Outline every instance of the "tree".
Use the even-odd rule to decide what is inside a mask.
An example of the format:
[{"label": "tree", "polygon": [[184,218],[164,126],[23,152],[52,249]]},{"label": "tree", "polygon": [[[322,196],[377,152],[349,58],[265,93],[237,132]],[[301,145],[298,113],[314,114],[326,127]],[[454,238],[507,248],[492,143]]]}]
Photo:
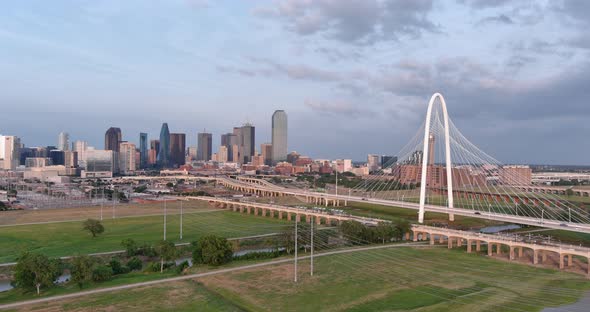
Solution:
[{"label": "tree", "polygon": [[398,230],[396,234],[397,234],[397,239],[400,240],[402,239],[404,234],[410,232],[411,230],[411,225],[409,221],[405,220],[400,220],[396,222],[395,226]]},{"label": "tree", "polygon": [[161,260],[160,271],[162,273],[164,269],[164,261],[168,261],[173,260],[176,255],[176,248],[173,242],[164,240],[163,240],[158,243],[158,244],[156,248]]},{"label": "tree", "polygon": [[386,241],[390,241],[393,239],[397,239],[400,237],[399,232],[400,234],[400,229],[395,224],[387,222],[379,222],[375,229],[374,230],[378,239],[379,238],[384,245]]},{"label": "tree", "polygon": [[196,248],[200,249],[201,257],[201,263],[212,265],[219,265],[224,264],[230,262],[233,256],[233,251],[230,243],[224,238],[213,235],[208,235],[201,238],[198,242]]},{"label": "tree", "polygon": [[127,238],[128,239],[124,239],[121,243],[121,245],[125,248],[127,256],[130,257],[134,256],[138,254],[138,250],[139,248],[137,242],[136,243],[133,239]]},{"label": "tree", "polygon": [[143,265],[142,261],[138,258],[136,257],[132,257],[127,263],[127,267],[132,271],[141,270],[143,266]]},{"label": "tree", "polygon": [[567,197],[572,196],[574,195],[574,191],[570,188],[568,188],[568,190],[567,188],[565,192]]},{"label": "tree", "polygon": [[50,287],[54,285],[54,281],[60,276],[60,265],[59,260],[49,258],[43,255],[35,253],[26,252],[19,257],[14,270],[14,283],[15,287],[26,289],[36,289],[36,292],[39,296],[41,287]]},{"label": "tree", "polygon": [[364,225],[357,221],[351,220],[343,221],[340,227],[342,234],[349,240],[354,244],[362,244],[362,240],[366,239],[366,230]]},{"label": "tree", "polygon": [[73,258],[71,262],[72,266],[71,273],[71,280],[76,283],[77,283],[80,289],[83,287],[84,283],[92,280],[93,274],[93,268],[94,262],[92,258],[86,255],[81,256],[77,256]]},{"label": "tree", "polygon": [[83,224],[83,230],[89,231],[92,234],[93,238],[100,234],[104,232],[104,227],[100,221],[95,219],[87,219]]},{"label": "tree", "polygon": [[104,265],[100,265],[95,267],[92,273],[92,280],[96,282],[101,282],[109,280],[112,276],[113,274],[112,269],[108,266]]}]

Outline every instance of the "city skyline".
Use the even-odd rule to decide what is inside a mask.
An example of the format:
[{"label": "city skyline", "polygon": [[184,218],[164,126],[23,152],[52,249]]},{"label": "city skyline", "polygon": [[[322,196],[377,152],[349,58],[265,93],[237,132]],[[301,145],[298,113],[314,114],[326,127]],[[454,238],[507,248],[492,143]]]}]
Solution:
[{"label": "city skyline", "polygon": [[[200,1],[162,3],[157,10],[145,3],[106,1],[99,3],[39,2],[35,9],[21,3],[8,3],[0,16],[0,37],[3,42],[0,77],[9,87],[0,96],[10,118],[0,118],[2,134],[19,136],[27,146],[48,145],[61,131],[69,132],[71,141],[84,140],[99,148],[103,131],[111,125],[118,125],[136,145],[138,132],[148,132],[150,139],[158,136],[158,125],[167,121],[177,131],[187,133],[187,142],[195,142],[197,129],[207,128],[215,137],[234,125],[249,121],[259,128],[257,142],[271,142],[269,113],[279,108],[289,112],[290,148],[314,157],[363,159],[367,153],[396,154],[420,126],[428,95],[437,92],[445,93],[453,119],[472,141],[479,144],[504,163],[586,164],[590,144],[575,144],[587,141],[589,109],[585,99],[588,74],[587,16],[590,6],[576,1],[526,2],[457,0],[452,2],[414,1],[286,1],[245,3]],[[219,18],[234,21],[217,26]],[[271,40],[274,44],[272,53],[266,48]],[[218,139],[214,139],[213,151],[218,150]],[[146,26],[154,31],[144,37]],[[487,40],[478,40],[484,33]]]}]

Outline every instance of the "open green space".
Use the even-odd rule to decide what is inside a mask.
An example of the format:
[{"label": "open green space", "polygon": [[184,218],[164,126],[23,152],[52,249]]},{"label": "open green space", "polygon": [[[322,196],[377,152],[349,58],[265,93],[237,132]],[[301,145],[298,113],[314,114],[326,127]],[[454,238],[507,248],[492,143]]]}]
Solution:
[{"label": "open green space", "polygon": [[98,311],[127,310],[156,311],[378,311],[539,311],[546,307],[563,305],[575,302],[590,289],[590,282],[580,275],[490,259],[484,256],[440,248],[418,249],[403,247],[342,254],[316,258],[314,276],[309,276],[309,261],[300,261],[299,282],[293,283],[293,267],[290,263],[210,276],[192,281],[178,282],[78,298],[26,308],[31,309],[42,308],[56,310]]},{"label": "open green space", "polygon": [[[41,253],[51,257],[67,256],[77,254],[97,253],[123,249],[120,242],[124,239],[129,238],[139,242],[155,243],[163,238],[164,216],[150,216],[103,220],[105,232],[94,238],[87,232],[82,230],[82,222],[69,222],[15,226],[0,228],[0,263],[11,262],[15,261],[17,256],[25,251],[32,251]],[[179,240],[180,226],[180,215],[167,215],[166,229],[167,239],[177,243],[194,241],[204,234],[215,234],[227,238],[248,236],[279,232],[287,226],[287,221],[258,216],[245,215],[233,212],[220,210],[220,211],[184,214],[183,219],[183,239]]]}]

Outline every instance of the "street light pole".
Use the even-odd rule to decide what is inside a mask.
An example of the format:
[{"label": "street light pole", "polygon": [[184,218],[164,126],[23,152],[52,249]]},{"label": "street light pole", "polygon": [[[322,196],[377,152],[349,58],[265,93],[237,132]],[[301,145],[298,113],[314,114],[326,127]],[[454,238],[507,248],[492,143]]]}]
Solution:
[{"label": "street light pole", "polygon": [[180,211],[181,209],[180,218],[180,240],[184,239],[183,238],[183,203],[184,202],[180,201]]},{"label": "street light pole", "polygon": [[163,240],[166,240],[166,233],[167,209],[167,204],[165,198],[164,201],[164,216],[163,233]]},{"label": "street light pole", "polygon": [[313,257],[314,253],[314,237],[313,224],[314,222],[313,217],[312,217],[310,229],[311,244],[310,267],[310,275],[313,276],[314,270],[314,261]]},{"label": "street light pole", "polygon": [[112,219],[116,218],[115,217],[115,198],[116,190],[114,185],[113,186],[112,204]]},{"label": "street light pole", "polygon": [[295,240],[294,265],[294,281],[296,284],[298,280],[297,277],[297,264],[298,258],[297,260],[298,246],[298,230],[297,232],[298,226],[298,218],[296,215],[295,220]]},{"label": "street light pole", "polygon": [[102,191],[101,206],[100,215],[100,219],[102,222],[103,218],[103,214],[104,200],[104,188],[103,186]]}]

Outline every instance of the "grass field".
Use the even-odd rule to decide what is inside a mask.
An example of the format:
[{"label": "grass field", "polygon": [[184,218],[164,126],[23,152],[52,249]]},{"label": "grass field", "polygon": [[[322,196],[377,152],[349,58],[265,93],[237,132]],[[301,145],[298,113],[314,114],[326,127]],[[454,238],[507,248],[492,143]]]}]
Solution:
[{"label": "grass field", "polygon": [[328,256],[316,259],[314,277],[309,276],[309,261],[300,261],[299,283],[293,283],[293,264],[278,265],[211,276],[192,281],[179,282],[73,299],[26,308],[25,310],[50,309],[54,311],[107,311],[130,310],[153,311],[369,311],[539,311],[544,307],[561,305],[577,301],[590,287],[590,282],[578,275],[494,260],[481,255],[467,254],[461,250],[394,248]]},{"label": "grass field", "polygon": [[[82,230],[82,222],[68,222],[4,227],[0,227],[0,263],[15,261],[16,257],[25,250],[40,252],[52,257],[122,250],[121,241],[127,238],[131,238],[139,242],[155,243],[163,238],[163,216],[150,216],[148,217],[134,217],[115,219],[107,219],[103,221],[105,232],[94,239],[89,233]],[[167,215],[167,238],[176,242],[188,242],[193,241],[204,234],[215,234],[229,238],[279,232],[287,226],[287,221],[258,216],[250,216],[228,211],[220,211],[187,213],[183,217],[183,241],[179,239],[180,224],[178,215]]]}]

